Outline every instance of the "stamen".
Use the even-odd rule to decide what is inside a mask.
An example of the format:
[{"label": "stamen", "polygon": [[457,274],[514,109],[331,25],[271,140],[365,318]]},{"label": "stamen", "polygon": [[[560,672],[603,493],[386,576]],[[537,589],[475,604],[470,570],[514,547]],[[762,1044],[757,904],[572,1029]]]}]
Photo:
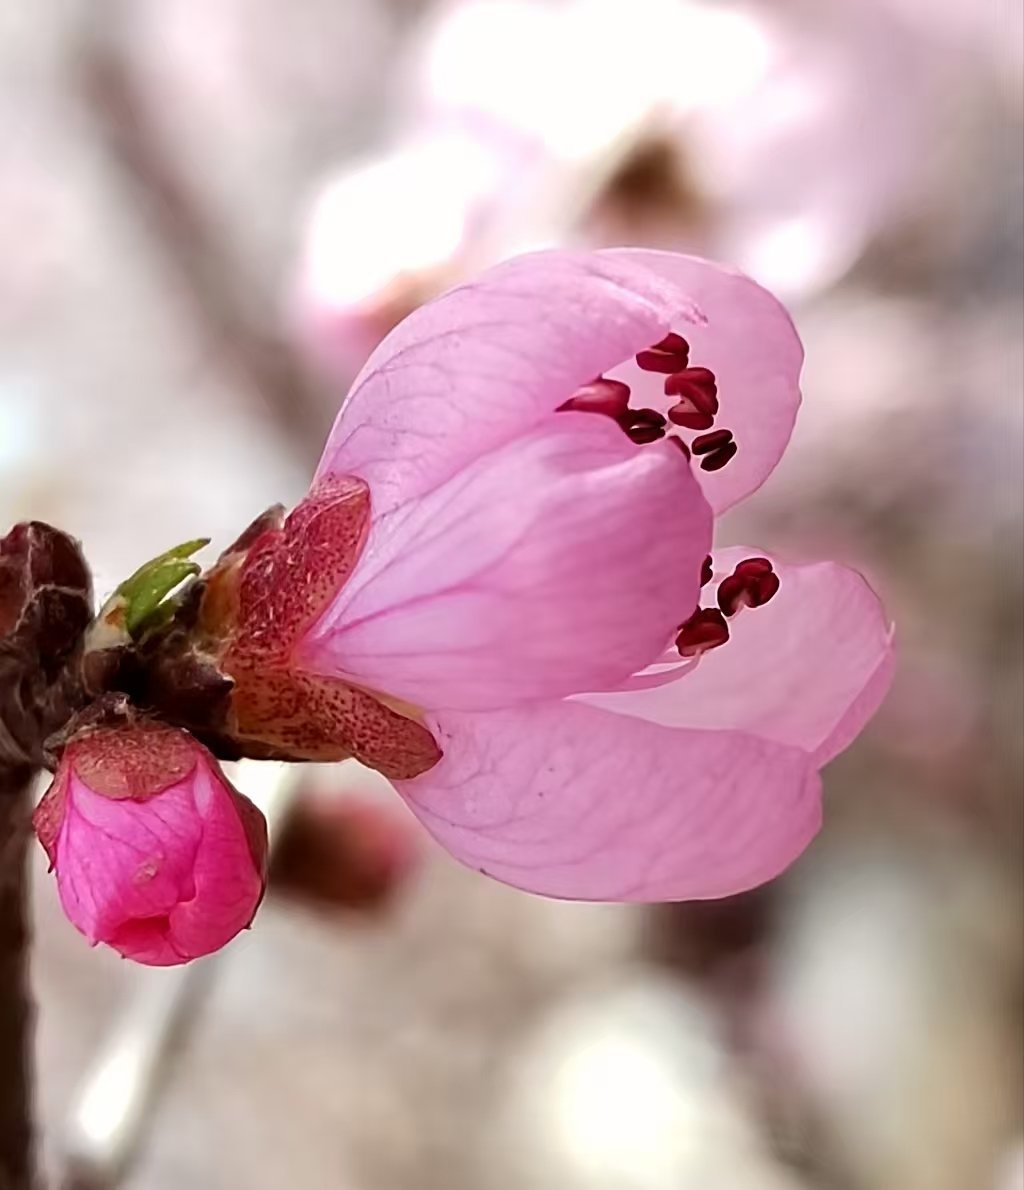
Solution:
[{"label": "stamen", "polygon": [[745,577],[759,577],[773,572],[773,565],[769,559],[761,557],[754,557],[743,560],[734,568],[734,572]]},{"label": "stamen", "polygon": [[714,418],[712,414],[699,411],[687,406],[683,401],[668,410],[668,417],[675,425],[692,430],[701,431],[710,429],[714,423]]},{"label": "stamen", "polygon": [[665,436],[666,418],[657,411],[647,408],[636,410],[628,409],[616,419],[621,427],[634,443],[644,444],[656,441]]},{"label": "stamen", "polygon": [[627,412],[631,392],[629,386],[620,381],[599,377],[582,387],[568,400],[558,407],[558,411],[574,411],[600,413],[617,419]]},{"label": "stamen", "polygon": [[737,452],[737,445],[733,439],[731,431],[723,429],[697,436],[691,444],[691,451],[696,456],[701,457],[701,469],[710,472],[723,468]]},{"label": "stamen", "polygon": [[664,385],[666,396],[679,396],[692,399],[697,407],[708,412],[717,413],[719,406],[717,398],[717,385],[714,373],[702,366],[684,369],[668,376]]},{"label": "stamen", "polygon": [[771,600],[780,588],[780,581],[769,560],[764,558],[751,558],[743,561],[736,566],[732,574],[722,581],[717,591],[717,600],[720,610],[727,616],[735,615],[742,607],[756,608],[762,606]]},{"label": "stamen", "polygon": [[701,435],[694,439],[691,445],[692,453],[699,457],[710,453],[732,440],[732,432],[722,428],[711,433]]},{"label": "stamen", "polygon": [[676,639],[676,647],[682,657],[698,657],[705,652],[725,644],[729,638],[729,628],[721,611],[716,608],[701,609],[699,607],[681,627]]},{"label": "stamen", "polygon": [[[760,556],[742,560],[718,586],[717,597],[718,607],[698,608],[680,628],[674,644],[683,658],[696,659],[710,649],[719,647],[728,641],[730,634],[726,617],[732,617],[743,607],[755,608],[762,606],[773,598],[780,588],[780,581],[769,559]],[[702,588],[713,579],[713,559],[709,554],[702,563],[700,579]]]},{"label": "stamen", "polygon": [[736,442],[730,442],[712,455],[703,458],[700,467],[707,472],[713,472],[721,469],[739,452]]},{"label": "stamen", "polygon": [[669,375],[687,368],[689,353],[689,345],[683,337],[670,332],[664,339],[647,350],[639,352],[636,357],[636,361],[641,370]]},{"label": "stamen", "polygon": [[[627,384],[600,376],[582,387],[560,406],[558,410],[599,413],[613,418],[635,444],[644,444],[666,439],[675,443],[687,459],[697,455],[702,471],[713,472],[721,469],[738,453],[738,447],[730,430],[712,430],[719,407],[717,384],[714,372],[704,366],[689,367],[689,343],[681,336],[672,332],[650,348],[636,354],[636,363],[643,371],[665,374],[664,391],[667,397],[677,398],[665,415],[651,408],[635,410],[628,407],[632,392]],[[675,427],[697,432],[697,437],[689,444],[666,428],[669,422]]]},{"label": "stamen", "polygon": [[710,428],[719,409],[719,405],[714,374],[705,368],[688,368],[669,376],[664,383],[666,396],[679,396],[679,401],[669,411],[668,415],[674,424],[696,430],[706,430]]}]

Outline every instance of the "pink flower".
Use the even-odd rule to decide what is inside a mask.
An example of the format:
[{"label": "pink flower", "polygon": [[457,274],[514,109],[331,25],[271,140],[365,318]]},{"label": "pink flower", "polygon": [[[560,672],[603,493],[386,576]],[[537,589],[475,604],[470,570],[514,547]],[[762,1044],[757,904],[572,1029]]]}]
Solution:
[{"label": "pink flower", "polygon": [[219,949],[250,923],[263,895],[267,843],[265,822],[256,807],[231,787],[213,757],[184,731],[148,721],[85,730],[66,746],[52,784],[35,810],[33,825],[56,873],[60,898],[67,916],[92,944],[103,942],[137,962],[157,966],[176,965]]},{"label": "pink flower", "polygon": [[892,669],[891,632],[875,595],[859,575],[832,563],[791,567],[757,551],[712,550],[712,518],[761,486],[787,445],[797,410],[802,349],[789,317],[773,297],[745,277],[700,260],[648,250],[552,252],[514,258],[413,313],[384,340],[358,377],[329,439],[312,491],[281,529],[260,538],[241,567],[240,625],[230,657],[251,734],[273,729],[275,745],[329,736],[388,775],[431,833],[460,861],[510,884],[552,896],[608,900],[664,900],[726,896],[774,877],[800,854],[820,826],[820,767],[855,738],[885,694]]}]

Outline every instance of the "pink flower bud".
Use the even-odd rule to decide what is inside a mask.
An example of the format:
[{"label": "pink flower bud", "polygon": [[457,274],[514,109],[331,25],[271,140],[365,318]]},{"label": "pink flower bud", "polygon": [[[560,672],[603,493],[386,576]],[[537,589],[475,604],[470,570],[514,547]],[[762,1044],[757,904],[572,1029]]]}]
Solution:
[{"label": "pink flower bud", "polygon": [[258,809],[230,786],[213,756],[186,732],[157,723],[138,721],[89,729],[71,740],[65,748],[55,778],[33,815],[33,825],[56,873],[61,902],[68,917],[93,945],[101,941],[137,962],[156,966],[177,965],[219,949],[250,924],[264,892],[267,847],[266,824]]}]

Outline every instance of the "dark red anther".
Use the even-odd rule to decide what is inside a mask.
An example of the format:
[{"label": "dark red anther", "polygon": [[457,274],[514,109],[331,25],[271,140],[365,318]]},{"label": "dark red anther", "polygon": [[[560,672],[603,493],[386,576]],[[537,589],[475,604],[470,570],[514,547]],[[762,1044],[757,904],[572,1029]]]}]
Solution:
[{"label": "dark red anther", "polygon": [[712,414],[695,410],[687,402],[681,402],[668,410],[668,417],[675,425],[692,430],[703,431],[710,429],[714,423],[714,418]]},{"label": "dark red anther", "polygon": [[689,345],[684,338],[674,333],[669,333],[661,341],[645,351],[639,352],[636,357],[637,364],[642,370],[669,375],[687,367],[689,355]]},{"label": "dark red anther", "polygon": [[729,638],[729,628],[721,611],[716,608],[698,609],[693,614],[681,627],[675,642],[680,655],[684,657],[697,657],[709,650],[725,644]]},{"label": "dark red anther", "polygon": [[665,390],[667,395],[672,395],[679,390],[679,386],[687,384],[695,385],[707,390],[713,394],[717,394],[717,381],[713,371],[703,366],[689,366],[667,377],[665,384]]},{"label": "dark red anther", "polygon": [[714,373],[702,366],[683,369],[668,376],[663,386],[667,396],[684,396],[696,391],[704,402],[701,406],[712,412],[718,412],[717,385]]},{"label": "dark red anther", "polygon": [[700,580],[701,587],[705,586],[712,581],[714,572],[713,569],[713,556],[709,554],[705,559],[702,565]]},{"label": "dark red anther", "polygon": [[629,409],[617,418],[618,424],[635,443],[642,444],[653,442],[664,437],[666,422],[665,417],[656,411],[648,408],[637,410]]},{"label": "dark red anther", "polygon": [[714,374],[705,368],[690,368],[669,376],[665,382],[666,396],[675,396],[680,399],[669,411],[669,417],[676,424],[693,430],[708,430],[712,426],[719,407]]},{"label": "dark red anther", "polygon": [[717,592],[717,602],[724,615],[734,615],[741,605],[746,592],[746,585],[745,580],[734,574],[722,579]]},{"label": "dark red anther", "polygon": [[598,413],[615,418],[622,416],[627,412],[631,392],[629,386],[620,381],[599,377],[578,390],[568,400],[558,407],[558,411],[574,411]]},{"label": "dark red anther", "polygon": [[733,615],[742,607],[756,608],[765,605],[780,589],[780,580],[773,570],[770,561],[764,558],[750,558],[738,564],[731,575],[724,579],[718,587],[717,600],[720,609],[727,616]]},{"label": "dark red anther", "polygon": [[761,557],[756,557],[743,560],[734,568],[734,573],[745,578],[760,577],[764,575],[773,573],[773,565],[769,559]]},{"label": "dark red anther", "polygon": [[732,441],[732,431],[721,429],[696,437],[691,444],[692,453],[699,457],[709,454]]},{"label": "dark red anther", "polygon": [[754,586],[751,596],[750,607],[760,607],[770,601],[779,590],[781,585],[778,575],[773,572],[759,578]]},{"label": "dark red anther", "polygon": [[637,426],[626,430],[627,435],[636,445],[644,445],[658,441],[664,437],[664,432],[656,427],[642,426]]},{"label": "dark red anther", "polygon": [[733,440],[732,431],[721,429],[697,436],[691,444],[691,451],[696,456],[701,457],[701,469],[710,472],[717,471],[726,465],[737,453],[737,445]]},{"label": "dark red anther", "polygon": [[721,469],[738,453],[738,448],[735,442],[730,442],[711,454],[704,457],[701,461],[701,469],[707,472],[713,472]]},{"label": "dark red anther", "polygon": [[636,361],[641,369],[666,375],[664,389],[667,396],[678,398],[666,416],[651,408],[635,410],[629,407],[631,391],[627,384],[600,376],[578,389],[558,410],[597,413],[613,418],[634,443],[641,445],[665,439],[667,422],[699,434],[690,445],[673,435],[667,436],[688,459],[693,455],[700,457],[701,470],[712,472],[724,467],[738,451],[730,430],[712,430],[719,407],[716,378],[710,368],[688,367],[689,345],[683,337],[673,332],[647,350],[637,354]]}]

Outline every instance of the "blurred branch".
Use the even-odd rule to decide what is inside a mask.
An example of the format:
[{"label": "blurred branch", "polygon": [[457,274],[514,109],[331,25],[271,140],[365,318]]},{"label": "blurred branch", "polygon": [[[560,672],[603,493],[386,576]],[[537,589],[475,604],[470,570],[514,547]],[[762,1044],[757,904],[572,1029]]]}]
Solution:
[{"label": "blurred branch", "polygon": [[75,88],[91,113],[113,160],[136,203],[170,274],[178,284],[198,334],[207,341],[238,383],[272,418],[303,461],[315,463],[329,426],[331,403],[318,393],[310,374],[290,346],[271,329],[276,321],[272,296],[259,292],[232,251],[224,225],[207,207],[188,176],[188,169],[151,113],[151,99],[140,86],[130,59],[131,12],[118,0],[109,0],[98,8],[90,5],[74,50]]},{"label": "blurred branch", "polygon": [[31,770],[0,765],[0,1190],[29,1190],[33,1185],[33,1155],[31,1045],[32,1010],[28,989],[29,928],[27,917],[27,892],[28,794],[32,777]]}]

